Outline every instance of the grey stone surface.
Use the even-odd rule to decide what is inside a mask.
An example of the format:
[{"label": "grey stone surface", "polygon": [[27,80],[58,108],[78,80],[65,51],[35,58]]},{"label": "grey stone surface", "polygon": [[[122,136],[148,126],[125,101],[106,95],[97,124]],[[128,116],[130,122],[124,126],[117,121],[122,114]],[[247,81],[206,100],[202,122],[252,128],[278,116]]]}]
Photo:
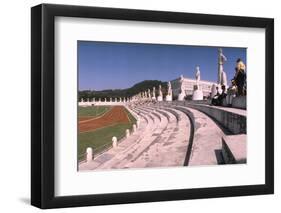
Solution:
[{"label": "grey stone surface", "polygon": [[234,97],[232,100],[232,107],[243,109],[246,109],[247,107],[246,96],[236,96],[238,97]]},{"label": "grey stone surface", "polygon": [[242,134],[240,135],[224,136],[222,139],[222,152],[225,163],[246,163],[247,153],[247,138],[245,134]]},{"label": "grey stone surface", "polygon": [[224,127],[230,131],[234,134],[245,134],[246,132],[246,117],[246,111],[244,110],[237,109],[233,108],[221,107],[210,106],[201,104],[188,104],[189,107],[193,108],[205,113],[206,114],[217,121],[218,122]]},{"label": "grey stone surface", "polygon": [[215,152],[215,150],[222,148],[221,141],[222,136],[224,135],[221,129],[217,126],[215,122],[203,113],[197,110],[183,106],[172,106],[179,110],[181,110],[186,113],[192,118],[194,126],[194,135],[192,147],[190,151],[190,157],[189,161],[188,166],[203,165],[214,165],[218,164],[217,158]]}]

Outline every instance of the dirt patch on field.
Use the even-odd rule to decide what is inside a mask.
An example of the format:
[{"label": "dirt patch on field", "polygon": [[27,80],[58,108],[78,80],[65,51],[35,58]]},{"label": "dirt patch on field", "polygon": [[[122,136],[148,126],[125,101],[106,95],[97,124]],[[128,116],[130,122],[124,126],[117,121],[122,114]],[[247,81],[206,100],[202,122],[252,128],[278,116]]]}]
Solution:
[{"label": "dirt patch on field", "polygon": [[115,106],[102,116],[95,119],[91,119],[88,121],[83,119],[81,120],[80,119],[78,120],[83,122],[79,122],[79,130],[80,134],[82,132],[91,131],[100,128],[115,124],[120,123],[125,124],[130,122],[127,115],[125,108],[122,106]]}]

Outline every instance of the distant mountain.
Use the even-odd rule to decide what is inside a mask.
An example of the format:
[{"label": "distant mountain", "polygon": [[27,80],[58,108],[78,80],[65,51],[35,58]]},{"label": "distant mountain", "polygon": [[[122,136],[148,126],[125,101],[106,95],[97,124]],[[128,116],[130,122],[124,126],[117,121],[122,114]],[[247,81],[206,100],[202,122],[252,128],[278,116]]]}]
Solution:
[{"label": "distant mountain", "polygon": [[105,98],[115,98],[123,97],[121,98],[127,97],[131,97],[141,92],[147,91],[149,88],[152,93],[153,87],[155,87],[156,91],[156,95],[158,94],[158,90],[160,83],[162,87],[162,92],[165,96],[167,89],[167,82],[164,82],[156,80],[146,80],[136,84],[129,88],[124,89],[106,90],[99,91],[91,90],[87,90],[79,91],[78,94],[78,99],[81,100],[82,98],[86,101],[89,97],[91,99],[95,97],[97,99],[101,98],[102,100]]}]

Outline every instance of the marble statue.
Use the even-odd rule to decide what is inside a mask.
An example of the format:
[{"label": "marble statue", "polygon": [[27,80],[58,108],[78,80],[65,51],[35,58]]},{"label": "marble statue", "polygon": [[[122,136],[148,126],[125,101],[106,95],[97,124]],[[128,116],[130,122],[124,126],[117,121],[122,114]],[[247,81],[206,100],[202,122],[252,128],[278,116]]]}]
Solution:
[{"label": "marble statue", "polygon": [[196,81],[196,83],[199,87],[200,77],[200,67],[198,66],[196,66],[196,76],[195,74]]},{"label": "marble statue", "polygon": [[150,89],[148,89],[147,93],[148,95],[149,100],[151,97]]},{"label": "marble statue", "polygon": [[183,75],[181,75],[180,80],[180,92],[178,96],[178,100],[181,101],[183,101],[185,97],[186,96],[184,87],[183,82],[184,80]]},{"label": "marble statue", "polygon": [[224,85],[227,89],[227,76],[225,72],[223,70],[221,73],[221,85]]},{"label": "marble statue", "polygon": [[163,101],[163,99],[162,88],[160,84],[159,86],[159,90],[158,94],[159,92],[157,99],[157,101]]},{"label": "marble statue", "polygon": [[168,83],[168,95],[171,95],[172,94],[172,90],[170,80]]},{"label": "marble statue", "polygon": [[166,97],[166,101],[172,101],[172,90],[170,80],[168,83],[168,89]]},{"label": "marble statue", "polygon": [[218,83],[219,85],[223,85],[222,82],[222,72],[224,72],[223,65],[226,60],[227,62],[227,58],[224,55],[222,51],[222,48],[219,48],[218,51],[219,52],[218,59]]},{"label": "marble statue", "polygon": [[201,78],[200,74],[200,70],[199,66],[196,66],[196,71],[195,75],[196,81],[196,85],[194,85],[193,91],[192,100],[203,100],[203,92],[200,86],[200,78]]},{"label": "marble statue", "polygon": [[155,91],[155,87],[153,87],[152,96],[152,100],[156,100]]}]

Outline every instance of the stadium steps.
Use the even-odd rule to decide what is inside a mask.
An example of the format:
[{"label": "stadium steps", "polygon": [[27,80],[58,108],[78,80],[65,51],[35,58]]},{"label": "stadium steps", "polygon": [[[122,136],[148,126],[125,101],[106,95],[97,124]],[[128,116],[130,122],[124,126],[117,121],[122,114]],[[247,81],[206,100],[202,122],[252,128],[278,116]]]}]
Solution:
[{"label": "stadium steps", "polygon": [[187,151],[187,166],[202,165],[215,165],[220,163],[219,161],[220,159],[217,153],[222,149],[222,144],[221,140],[224,135],[223,131],[220,128],[213,120],[203,113],[197,110],[183,106],[177,106],[171,105],[170,107],[174,108],[183,112],[189,116],[192,122],[194,133],[192,143]]},{"label": "stadium steps", "polygon": [[187,149],[189,141],[190,129],[190,122],[188,117],[183,113],[179,111],[175,110],[171,114],[170,110],[164,109],[166,108],[160,109],[157,108],[156,111],[163,112],[170,118],[168,126],[166,130],[154,140],[154,141],[136,160],[129,163],[127,167],[131,168],[156,167],[183,166],[185,161]]},{"label": "stadium steps", "polygon": [[[138,157],[153,141],[166,127],[168,123],[168,121],[164,116],[158,115],[161,116],[161,122],[156,116],[152,114],[150,110],[139,107],[140,108],[136,108],[141,112],[148,113],[148,114],[151,119],[153,118],[155,122],[151,126],[147,127],[145,132],[141,132],[140,134],[142,134],[142,139],[137,142],[132,141],[131,145],[129,146],[125,149],[121,151],[122,150],[116,150],[118,151],[115,156],[114,156],[108,161],[103,164],[101,164],[97,169],[121,168],[124,168],[129,164],[127,163]],[[129,138],[125,140],[132,140]]]}]

